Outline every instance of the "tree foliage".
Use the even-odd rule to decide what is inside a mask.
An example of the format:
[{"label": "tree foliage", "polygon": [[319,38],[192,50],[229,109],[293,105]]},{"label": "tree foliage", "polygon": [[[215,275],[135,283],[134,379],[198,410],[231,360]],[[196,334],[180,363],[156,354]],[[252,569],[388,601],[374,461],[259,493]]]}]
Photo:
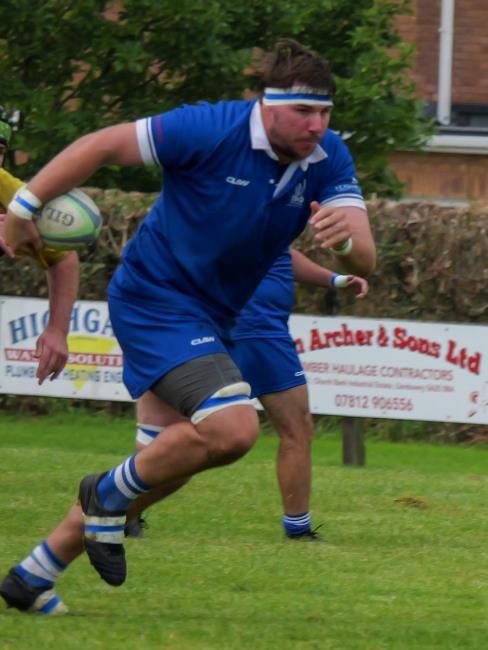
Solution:
[{"label": "tree foliage", "polygon": [[[26,117],[23,128],[16,134],[16,147],[29,153],[29,163],[14,171],[26,178],[76,137],[109,124],[161,112],[185,102],[240,97],[252,83],[246,73],[255,47],[269,49],[279,37],[291,35],[330,59],[339,83],[332,127],[347,135],[366,193],[396,194],[400,187],[387,162],[388,152],[418,145],[427,131],[427,124],[421,119],[413,85],[408,74],[412,49],[402,43],[394,25],[394,16],[409,10],[410,0],[249,0],[243,4],[227,0],[125,0],[116,3],[103,0],[47,0],[35,4],[28,0],[3,0],[0,4],[0,75],[2,82],[0,101],[10,109],[20,109]],[[92,181],[102,186],[129,189],[157,189],[158,181],[146,171],[106,169]]]}]

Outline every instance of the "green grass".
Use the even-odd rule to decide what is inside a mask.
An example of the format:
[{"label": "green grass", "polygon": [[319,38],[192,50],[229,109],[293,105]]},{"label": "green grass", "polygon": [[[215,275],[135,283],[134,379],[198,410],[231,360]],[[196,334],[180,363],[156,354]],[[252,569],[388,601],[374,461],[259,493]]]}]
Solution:
[{"label": "green grass", "polygon": [[[72,615],[56,618],[26,615],[0,608],[0,650],[87,649],[214,650],[392,650],[441,649],[480,650],[488,645],[488,449],[368,441],[366,468],[342,467],[340,435],[329,434],[317,438],[314,448],[313,518],[316,524],[323,522],[324,545],[285,542],[280,531],[280,506],[274,467],[277,438],[264,435],[248,456],[233,466],[199,475],[185,489],[148,513],[149,527],[145,539],[127,542],[129,577],[125,585],[115,590],[102,583],[83,556],[62,576],[57,587]],[[103,415],[60,415],[36,418],[3,416],[0,426],[0,542],[1,574],[30,551],[61,517],[76,494],[78,481],[84,474],[105,469],[126,456],[134,441],[133,423],[128,419],[110,419]]]}]

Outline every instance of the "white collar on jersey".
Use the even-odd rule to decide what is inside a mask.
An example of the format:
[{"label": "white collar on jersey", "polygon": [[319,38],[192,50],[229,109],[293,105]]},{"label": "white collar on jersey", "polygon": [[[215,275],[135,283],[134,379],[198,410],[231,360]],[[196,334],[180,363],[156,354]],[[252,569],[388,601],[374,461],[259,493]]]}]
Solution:
[{"label": "white collar on jersey", "polygon": [[[279,159],[272,149],[268,138],[265,131],[261,113],[259,101],[256,101],[251,113],[250,120],[250,131],[252,147],[254,149],[264,150],[273,160]],[[316,147],[308,157],[298,162],[305,172],[309,164],[316,163],[327,158],[327,154],[320,145],[316,145]]]}]

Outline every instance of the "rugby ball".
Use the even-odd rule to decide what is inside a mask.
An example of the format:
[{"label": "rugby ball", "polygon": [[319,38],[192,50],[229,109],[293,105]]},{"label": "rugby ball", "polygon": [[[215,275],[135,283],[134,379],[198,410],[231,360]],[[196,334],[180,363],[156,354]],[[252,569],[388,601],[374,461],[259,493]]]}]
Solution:
[{"label": "rugby ball", "polygon": [[82,191],[76,188],[46,203],[34,217],[35,224],[39,231],[42,239],[47,247],[60,250],[67,250],[78,249],[94,243],[100,235],[102,220],[100,212],[93,200]]}]

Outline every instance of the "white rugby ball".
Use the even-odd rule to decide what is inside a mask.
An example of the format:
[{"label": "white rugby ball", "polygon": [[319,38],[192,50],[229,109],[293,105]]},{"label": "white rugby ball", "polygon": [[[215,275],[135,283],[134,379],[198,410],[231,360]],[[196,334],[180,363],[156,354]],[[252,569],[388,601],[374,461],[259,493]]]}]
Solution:
[{"label": "white rugby ball", "polygon": [[46,246],[54,249],[63,250],[78,249],[94,243],[100,235],[102,220],[100,212],[93,200],[82,191],[77,188],[46,203],[34,217],[35,223]]}]

